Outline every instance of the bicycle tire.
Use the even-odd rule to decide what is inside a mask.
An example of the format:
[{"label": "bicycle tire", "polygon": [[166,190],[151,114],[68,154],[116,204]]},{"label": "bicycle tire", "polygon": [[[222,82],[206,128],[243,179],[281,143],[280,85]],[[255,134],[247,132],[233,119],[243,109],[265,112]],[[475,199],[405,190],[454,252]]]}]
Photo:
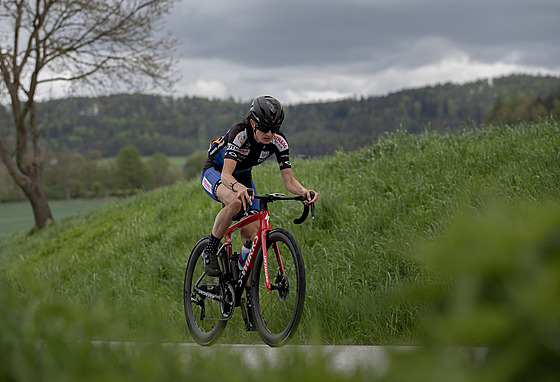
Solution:
[{"label": "bicycle tire", "polygon": [[[200,239],[193,249],[189,258],[185,274],[184,287],[184,307],[187,324],[190,333],[196,342],[203,346],[210,346],[218,340],[226,326],[228,320],[222,320],[222,315],[219,301],[215,301],[198,293],[193,289],[196,283],[204,272],[204,262],[201,256],[209,240],[209,235]],[[205,275],[201,280],[201,283],[208,288],[218,292],[221,288],[217,278],[213,278]]]},{"label": "bicycle tire", "polygon": [[[303,312],[305,296],[305,270],[303,258],[299,245],[293,235],[285,229],[279,228],[270,231],[267,240],[268,266],[271,284],[280,287],[269,291],[266,286],[264,271],[262,247],[258,251],[252,274],[251,291],[253,322],[262,340],[271,347],[283,347],[291,338],[297,328]],[[284,275],[281,274],[279,265],[273,247],[274,243],[278,246],[284,270]]]}]

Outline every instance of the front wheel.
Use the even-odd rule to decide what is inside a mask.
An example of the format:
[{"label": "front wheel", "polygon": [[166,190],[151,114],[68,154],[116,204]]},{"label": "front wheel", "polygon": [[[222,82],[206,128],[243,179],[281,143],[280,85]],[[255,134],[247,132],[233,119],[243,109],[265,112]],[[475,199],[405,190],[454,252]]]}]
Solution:
[{"label": "front wheel", "polygon": [[270,231],[267,241],[267,255],[271,289],[267,289],[262,247],[258,251],[252,274],[251,294],[254,322],[257,330],[263,341],[270,346],[276,347],[285,345],[293,335],[299,323],[303,311],[305,296],[305,272],[303,258],[298,244],[293,235],[287,230],[281,228]]},{"label": "front wheel", "polygon": [[191,253],[186,270],[184,284],[184,307],[187,324],[190,332],[195,341],[201,345],[206,346],[212,345],[221,335],[227,323],[222,314],[222,309],[219,301],[210,297],[222,295],[220,283],[217,278],[210,277],[205,274],[202,256],[204,249],[209,241],[209,235],[198,241]]}]

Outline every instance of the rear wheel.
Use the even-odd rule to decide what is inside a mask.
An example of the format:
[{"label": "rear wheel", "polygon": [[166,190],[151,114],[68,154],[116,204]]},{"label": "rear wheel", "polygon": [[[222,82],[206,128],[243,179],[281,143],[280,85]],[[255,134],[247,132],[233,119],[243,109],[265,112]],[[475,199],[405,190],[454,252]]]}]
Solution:
[{"label": "rear wheel", "polygon": [[189,330],[195,341],[201,345],[206,346],[212,345],[221,335],[228,321],[222,316],[222,308],[219,300],[213,299],[209,296],[221,296],[222,294],[220,283],[218,278],[207,276],[204,271],[204,262],[202,258],[202,254],[209,241],[209,236],[206,236],[197,243],[191,253],[186,270],[184,284],[184,306],[186,319]]},{"label": "rear wheel", "polygon": [[[305,296],[305,272],[303,258],[298,244],[293,235],[287,230],[280,228],[271,231],[268,236],[267,247],[268,268],[270,277],[271,289],[267,289],[262,247],[257,254],[252,274],[251,293],[254,321],[257,331],[265,343],[275,347],[285,345],[293,335],[299,323],[303,311]],[[283,264],[283,273],[280,265]]]}]

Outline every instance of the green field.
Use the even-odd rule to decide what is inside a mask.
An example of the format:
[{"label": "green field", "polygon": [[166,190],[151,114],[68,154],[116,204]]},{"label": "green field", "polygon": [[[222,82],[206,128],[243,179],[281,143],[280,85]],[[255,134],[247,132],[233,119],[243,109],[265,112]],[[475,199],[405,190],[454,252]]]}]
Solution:
[{"label": "green field", "polygon": [[[387,135],[369,147],[353,152],[337,152],[334,156],[293,162],[296,179],[320,192],[315,220],[296,227],[291,221],[301,213],[299,206],[277,203],[271,206],[273,226],[282,226],[292,231],[302,247],[306,269],[307,291],[304,315],[292,343],[302,344],[422,345],[416,353],[394,357],[387,380],[551,380],[559,374],[560,292],[560,180],[560,124],[552,119],[534,123],[466,129],[458,133],[412,135],[402,132]],[[91,339],[136,341],[146,343],[191,341],[184,319],[182,293],[184,270],[190,251],[199,237],[208,234],[220,205],[206,196],[196,179],[121,200],[27,236],[24,231],[0,239],[0,304],[8,314],[0,315],[0,355],[9,361],[0,363],[0,380],[21,370],[17,365],[40,365],[39,370],[55,379],[71,379],[85,368],[101,380],[112,372],[137,380],[145,367],[156,376],[159,369],[163,379],[188,377],[220,356],[193,356],[186,361],[157,345],[138,352],[100,351],[88,345]],[[492,355],[486,364],[474,366],[470,359],[447,359],[449,346],[490,346]],[[283,192],[282,182],[274,163],[256,167],[254,174],[259,192]],[[220,340],[224,343],[262,343],[257,333],[247,333],[237,311]],[[290,377],[300,381],[329,361],[318,357],[313,364],[291,360]],[[209,380],[228,377],[236,361],[226,357],[222,367],[205,368]],[[372,375],[332,375],[324,380],[372,380]],[[39,352],[35,340],[50,351]],[[259,370],[256,375],[277,375]]]},{"label": "green field", "polygon": [[[5,237],[20,231],[28,231],[34,227],[34,220],[31,208],[29,202],[11,202],[9,203],[0,203],[0,238]],[[112,201],[111,199],[82,199],[78,200],[57,200],[49,202],[55,219],[57,221],[92,211]],[[186,162],[186,157],[182,156],[167,157],[170,162],[181,170]],[[99,161],[101,163],[116,160],[113,158],[105,158]],[[147,161],[152,157],[143,157],[143,161]]]},{"label": "green field", "polygon": [[[0,203],[0,238],[5,237],[17,232],[28,231],[32,229],[35,224],[30,204],[27,202],[14,202],[10,203]],[[56,222],[57,221],[87,213],[100,207],[112,201],[111,200],[99,199],[92,199],[90,200],[82,200],[52,201],[49,203]]]},{"label": "green field", "polygon": [[170,163],[174,165],[178,168],[182,170],[185,165],[187,161],[187,157],[185,156],[172,156],[168,157]]},{"label": "green field", "polygon": [[[182,170],[184,166],[187,161],[187,156],[167,156],[167,158],[171,164]],[[99,164],[106,164],[112,162],[114,162],[116,157],[107,157],[109,158],[104,158],[97,160],[98,165]],[[142,156],[142,161],[147,162],[153,157],[151,156]]]}]

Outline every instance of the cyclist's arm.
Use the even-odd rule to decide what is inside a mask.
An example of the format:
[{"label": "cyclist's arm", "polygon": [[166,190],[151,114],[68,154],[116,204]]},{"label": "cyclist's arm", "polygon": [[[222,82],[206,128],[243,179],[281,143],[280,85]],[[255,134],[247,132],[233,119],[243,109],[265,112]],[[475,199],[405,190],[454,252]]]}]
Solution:
[{"label": "cyclist's arm", "polygon": [[[317,192],[313,190],[309,190],[304,187],[296,180],[294,176],[291,168],[284,168],[281,172],[283,182],[286,189],[293,194],[302,196],[306,197],[309,201],[309,203],[313,203],[317,200],[318,196]],[[310,191],[313,191],[315,194],[313,198],[310,197]]]},{"label": "cyclist's arm", "polygon": [[236,167],[237,163],[234,159],[225,158],[224,163],[221,174],[221,181],[224,186],[229,190],[237,194],[238,199],[242,201],[244,209],[246,206],[245,200],[251,200],[247,192],[247,189],[244,185],[240,183],[234,178],[233,173]]}]

